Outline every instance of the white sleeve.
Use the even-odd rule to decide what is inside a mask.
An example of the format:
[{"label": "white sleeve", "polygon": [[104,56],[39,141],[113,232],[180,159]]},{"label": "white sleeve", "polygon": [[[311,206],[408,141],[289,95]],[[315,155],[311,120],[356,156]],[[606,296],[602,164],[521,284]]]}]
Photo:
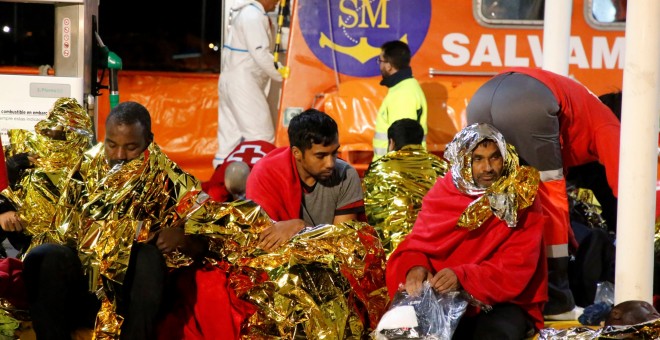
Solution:
[{"label": "white sleeve", "polygon": [[270,40],[268,35],[268,31],[264,29],[263,20],[267,20],[263,13],[249,6],[247,6],[238,18],[242,29],[244,33],[244,37],[248,52],[262,70],[266,74],[275,81],[282,81],[282,76],[276,69],[274,65],[274,56],[269,52],[270,44]]}]

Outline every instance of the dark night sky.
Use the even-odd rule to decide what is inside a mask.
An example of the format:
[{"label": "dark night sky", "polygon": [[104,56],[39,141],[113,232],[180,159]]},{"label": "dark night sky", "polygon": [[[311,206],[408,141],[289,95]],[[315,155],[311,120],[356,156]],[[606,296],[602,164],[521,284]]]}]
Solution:
[{"label": "dark night sky", "polygon": [[[170,2],[114,0],[100,0],[99,13],[99,32],[105,44],[122,58],[125,69],[206,72],[217,72],[219,61],[218,53],[205,47],[202,56],[185,59],[171,58],[178,55],[200,53],[201,48],[211,43],[218,43],[220,39],[221,0],[197,0],[182,2]],[[8,25],[16,29],[10,33],[0,33],[0,65],[26,65],[30,66],[53,63],[53,16],[54,8],[50,5],[0,2],[0,27]],[[205,25],[202,33],[203,21]]]}]

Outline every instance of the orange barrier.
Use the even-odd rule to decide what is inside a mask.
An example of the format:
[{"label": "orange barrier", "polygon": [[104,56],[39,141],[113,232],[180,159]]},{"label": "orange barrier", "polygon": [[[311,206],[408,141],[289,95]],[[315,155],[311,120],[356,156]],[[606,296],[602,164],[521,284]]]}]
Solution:
[{"label": "orange barrier", "polygon": [[[120,102],[135,101],[144,105],[152,114],[152,127],[156,142],[169,157],[187,171],[202,181],[208,180],[213,172],[212,161],[217,148],[217,115],[218,99],[217,88],[218,74],[205,74],[162,72],[120,71],[118,80],[120,95]],[[103,140],[105,134],[104,123],[110,108],[106,90],[99,98],[97,140]]]}]

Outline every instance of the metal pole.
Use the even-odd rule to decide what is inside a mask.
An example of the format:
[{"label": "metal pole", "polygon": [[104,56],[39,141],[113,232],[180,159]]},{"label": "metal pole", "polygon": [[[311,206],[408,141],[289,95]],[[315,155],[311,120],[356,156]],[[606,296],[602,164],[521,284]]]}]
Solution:
[{"label": "metal pole", "polygon": [[554,0],[550,1],[545,1],[544,18],[543,45],[543,69],[562,75],[568,75],[568,62],[570,50],[570,37],[572,9],[572,0]]},{"label": "metal pole", "polygon": [[627,2],[626,47],[623,81],[622,116],[620,155],[618,217],[616,254],[615,295],[615,303],[631,300],[652,301],[653,288],[654,230],[655,195],[658,148],[659,89],[660,55],[660,0],[637,0]]}]

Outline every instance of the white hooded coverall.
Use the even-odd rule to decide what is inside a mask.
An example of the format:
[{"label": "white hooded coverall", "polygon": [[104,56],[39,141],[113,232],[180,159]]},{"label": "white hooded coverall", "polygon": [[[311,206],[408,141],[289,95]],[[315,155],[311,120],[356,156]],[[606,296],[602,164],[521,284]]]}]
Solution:
[{"label": "white hooded coverall", "polygon": [[266,90],[270,79],[281,81],[282,77],[275,67],[274,58],[270,51],[271,42],[270,25],[269,19],[263,7],[259,2],[252,0],[237,0],[235,5],[231,8],[229,24],[222,55],[222,72],[219,78],[218,90],[219,94],[218,125],[218,131],[217,135],[219,147],[212,164],[216,168],[221,163],[241,141],[261,140],[274,143],[274,128],[268,103]]}]

